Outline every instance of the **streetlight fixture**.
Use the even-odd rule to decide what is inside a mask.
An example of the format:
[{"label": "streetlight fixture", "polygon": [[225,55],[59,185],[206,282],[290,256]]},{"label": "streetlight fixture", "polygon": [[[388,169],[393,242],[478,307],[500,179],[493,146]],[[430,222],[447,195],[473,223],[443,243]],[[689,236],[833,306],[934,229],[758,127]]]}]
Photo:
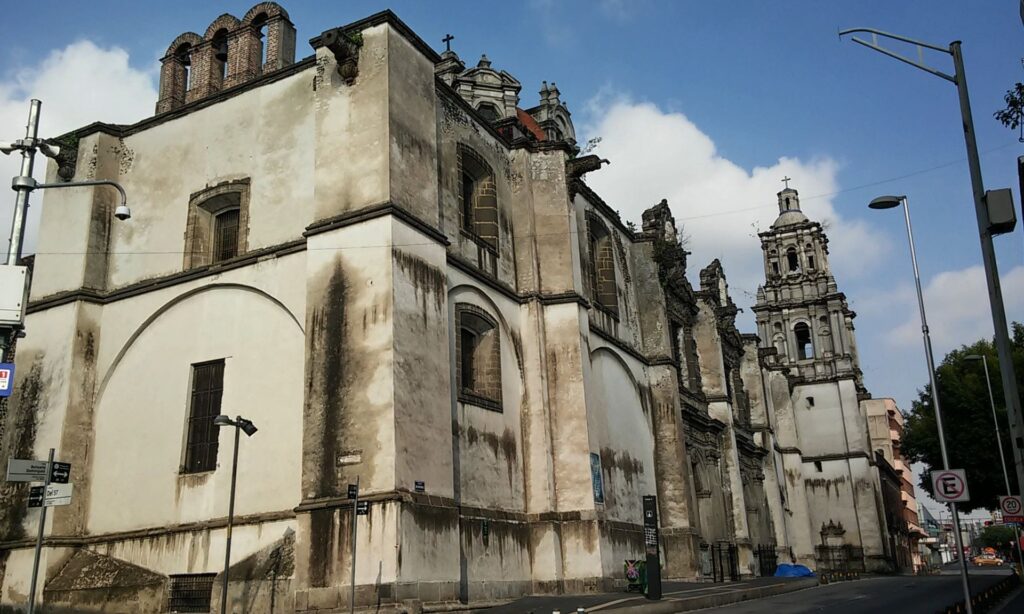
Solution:
[{"label": "streetlight fixture", "polygon": [[[853,28],[840,31],[839,36],[856,33],[866,33],[871,35],[870,41],[853,36],[852,41],[950,82],[957,87],[961,117],[973,194],[976,218],[988,291],[998,357],[1011,437],[1014,462],[1020,492],[1024,494],[1024,416],[1018,391],[996,258],[992,237],[1009,230],[991,222],[989,211],[988,194],[985,190],[979,158],[960,41],[954,41],[944,47],[869,28]],[[926,65],[923,59],[924,48],[951,56],[955,73],[951,75]],[[917,46],[917,58],[908,57],[879,45],[879,37]]]},{"label": "streetlight fixture", "polygon": [[240,432],[244,432],[249,438],[259,430],[250,420],[237,416],[235,420],[231,420],[227,415],[217,415],[212,422],[218,427],[235,427],[229,507],[227,525],[225,562],[224,566],[221,605],[221,614],[227,614],[227,604],[230,556],[237,471],[238,451]]},{"label": "streetlight fixture", "polygon": [[[3,280],[11,280],[18,275],[7,276],[6,271],[14,272],[21,262],[26,216],[29,205],[29,194],[38,189],[49,189],[98,186],[102,185],[114,187],[120,194],[120,203],[114,211],[114,217],[123,221],[131,217],[125,191],[121,185],[112,180],[95,180],[53,183],[39,183],[32,176],[36,151],[48,157],[57,158],[60,148],[38,137],[39,118],[42,102],[34,98],[30,103],[30,109],[25,138],[12,142],[0,142],[0,153],[7,155],[20,152],[22,159],[19,175],[12,179],[11,186],[17,193],[6,261],[7,268],[3,276]],[[21,333],[24,312],[21,306],[18,317],[5,321],[0,328],[0,353],[5,361],[9,356],[16,337]],[[24,299],[27,292],[27,277],[22,269],[20,293],[16,295]],[[25,304],[23,299],[18,304]]]},{"label": "streetlight fixture", "polygon": [[[948,470],[950,466],[943,426],[932,347],[926,316],[919,271],[912,231],[908,200],[905,195],[901,196],[886,195],[873,199],[868,205],[870,209],[881,210],[892,209],[902,204],[905,217],[906,227],[918,302],[932,400],[934,408],[943,469]],[[961,570],[961,576],[967,614],[972,614],[970,586],[962,540],[960,520],[955,503],[950,503],[949,507],[954,523],[954,533]]]},{"label": "streetlight fixture", "polygon": [[[1004,479],[1006,496],[1012,495],[1007,465],[1001,440],[1000,431],[990,376],[987,364],[987,356],[983,355],[972,354],[963,357],[968,361],[981,361],[984,366],[984,370],[997,441],[998,448]],[[1024,556],[1022,553],[1019,530],[1016,524],[1014,524],[1015,540],[1016,547],[1018,554],[1018,562],[1024,567]]]}]

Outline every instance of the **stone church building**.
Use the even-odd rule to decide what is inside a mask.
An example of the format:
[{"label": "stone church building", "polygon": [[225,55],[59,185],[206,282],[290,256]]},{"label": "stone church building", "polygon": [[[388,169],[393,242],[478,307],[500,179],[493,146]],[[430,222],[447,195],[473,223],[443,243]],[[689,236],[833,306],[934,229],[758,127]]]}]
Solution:
[{"label": "stone church building", "polygon": [[[534,593],[610,590],[623,585],[623,559],[644,558],[641,499],[657,495],[664,576],[693,580],[726,580],[773,572],[776,558],[816,567],[887,567],[886,539],[850,310],[830,273],[825,233],[801,213],[795,189],[779,193],[780,219],[761,238],[767,279],[756,300],[757,334],[741,334],[720,262],[692,271],[667,202],[652,204],[636,229],[584,182],[604,161],[579,154],[571,114],[554,83],[541,86],[538,105],[524,109],[519,81],[483,57],[471,68],[452,50],[438,54],[389,11],[312,37],[312,55],[296,61],[296,33],[284,9],[271,1],[174,39],[162,61],[156,114],[133,125],[92,124],[63,137],[70,154],[48,168],[47,179],[110,179],[124,185],[136,217],[112,222],[113,194],[104,187],[54,191],[44,207],[24,339],[18,343],[16,391],[3,425],[2,453],[14,458],[45,458],[49,448],[72,467],[73,501],[48,515],[38,595],[44,604],[118,613],[219,610],[234,433],[213,425],[216,414],[248,417],[260,430],[240,443],[229,591],[230,612],[333,612],[348,604],[353,543],[348,485],[358,482],[369,514],[356,517],[355,599],[360,605],[488,603]],[[39,510],[26,508],[27,485],[6,483],[0,517],[0,604],[25,605]]]}]

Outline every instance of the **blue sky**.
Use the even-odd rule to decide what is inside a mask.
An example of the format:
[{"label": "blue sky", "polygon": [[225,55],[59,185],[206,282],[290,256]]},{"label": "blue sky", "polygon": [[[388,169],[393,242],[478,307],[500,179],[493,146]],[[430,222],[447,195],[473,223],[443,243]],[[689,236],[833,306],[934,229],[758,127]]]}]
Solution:
[{"label": "blue sky", "polygon": [[[926,379],[903,227],[897,212],[869,212],[865,202],[882,193],[909,194],[937,354],[991,333],[955,86],[837,37],[840,27],[869,26],[944,45],[962,40],[987,188],[1012,187],[1020,207],[1014,159],[1024,151],[1016,135],[991,119],[1006,89],[1023,78],[1024,32],[1016,0],[900,2],[885,1],[673,2],[606,0],[591,2],[529,0],[522,2],[283,2],[298,30],[298,57],[309,55],[308,38],[389,6],[436,50],[446,32],[454,35],[453,47],[470,66],[483,54],[523,82],[522,107],[535,105],[541,80],[555,81],[572,111],[580,138],[603,137],[598,151],[613,164],[588,179],[613,207],[638,223],[640,211],[667,196],[691,241],[691,281],[712,258],[722,257],[737,304],[749,308],[760,274],[760,248],[754,234],[774,219],[775,193],[788,173],[810,216],[828,220],[834,274],[857,312],[858,336],[866,382],[875,396],[893,396],[904,409]],[[241,16],[255,2],[187,3],[106,2],[72,3],[43,0],[4,7],[8,27],[0,53],[0,138],[20,137],[28,96],[44,97],[44,129],[52,134],[94,121],[130,122],[153,113],[158,58],[179,32],[202,31],[222,11]],[[995,239],[1010,317],[1024,321],[1024,244],[1020,231]],[[929,62],[951,73],[948,57],[930,53]],[[9,161],[0,160],[0,172],[14,174]],[[749,309],[740,323],[752,331]],[[1,216],[9,217],[11,205],[5,199]]]}]

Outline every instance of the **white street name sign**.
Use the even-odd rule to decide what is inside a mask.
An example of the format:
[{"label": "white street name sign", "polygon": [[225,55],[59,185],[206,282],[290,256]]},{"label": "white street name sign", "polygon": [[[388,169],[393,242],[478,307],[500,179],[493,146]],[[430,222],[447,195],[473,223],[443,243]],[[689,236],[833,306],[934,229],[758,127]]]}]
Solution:
[{"label": "white street name sign", "polygon": [[8,462],[6,481],[13,482],[18,482],[45,481],[47,461],[43,461],[18,459],[10,458]]},{"label": "white street name sign", "polygon": [[[49,507],[69,505],[71,502],[73,488],[73,484],[69,483],[65,484],[51,484],[47,486],[35,486],[30,488],[29,507]],[[45,487],[45,495],[43,492]]]}]

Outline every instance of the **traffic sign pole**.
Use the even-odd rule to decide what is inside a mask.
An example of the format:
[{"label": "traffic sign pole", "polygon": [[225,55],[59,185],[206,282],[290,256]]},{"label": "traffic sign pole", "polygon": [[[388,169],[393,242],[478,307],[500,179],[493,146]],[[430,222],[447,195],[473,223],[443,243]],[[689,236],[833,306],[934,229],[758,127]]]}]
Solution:
[{"label": "traffic sign pole", "polygon": [[55,449],[51,448],[49,452],[44,479],[44,503],[40,510],[40,516],[35,547],[33,565],[30,586],[29,597],[28,614],[34,614],[37,582],[46,517],[47,506],[45,504],[45,492],[50,483],[51,471],[55,453]]},{"label": "traffic sign pole", "polygon": [[356,546],[358,517],[357,514],[359,490],[359,476],[357,475],[354,497],[352,501],[352,525],[351,548],[351,562],[350,585],[350,612],[355,613],[355,605],[356,575],[355,571],[356,567]]}]

